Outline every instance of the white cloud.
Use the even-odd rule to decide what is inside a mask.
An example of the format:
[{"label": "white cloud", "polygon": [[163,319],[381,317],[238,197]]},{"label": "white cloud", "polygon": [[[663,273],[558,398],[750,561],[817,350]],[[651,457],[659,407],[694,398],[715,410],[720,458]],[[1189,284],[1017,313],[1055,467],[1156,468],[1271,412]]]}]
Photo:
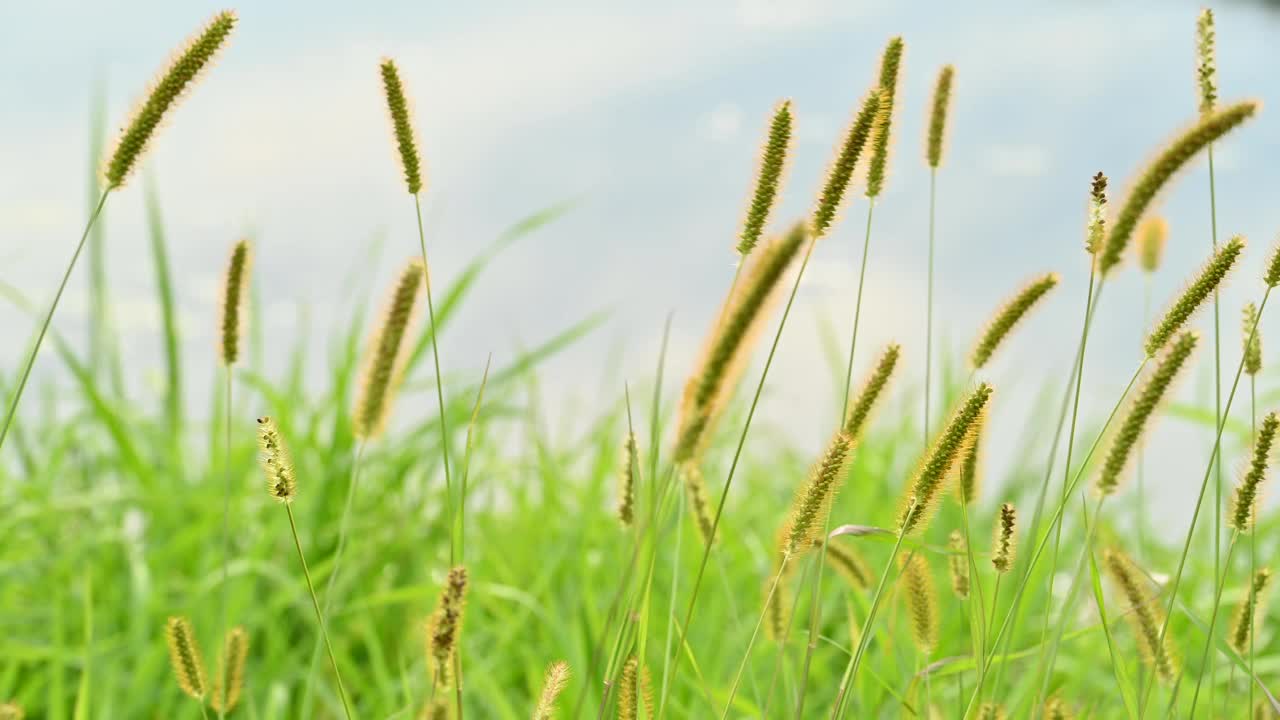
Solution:
[{"label": "white cloud", "polygon": [[1030,178],[1042,176],[1049,170],[1051,159],[1048,149],[1043,146],[1029,143],[1011,143],[989,146],[981,155],[983,167],[993,175],[1004,177],[1017,177]]}]

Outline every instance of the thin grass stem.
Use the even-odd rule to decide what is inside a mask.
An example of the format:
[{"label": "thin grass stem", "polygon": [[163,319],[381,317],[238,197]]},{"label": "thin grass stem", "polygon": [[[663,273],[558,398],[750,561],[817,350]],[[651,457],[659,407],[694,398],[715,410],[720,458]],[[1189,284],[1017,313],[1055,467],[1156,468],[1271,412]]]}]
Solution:
[{"label": "thin grass stem", "polygon": [[[1229,538],[1224,560],[1223,572],[1218,581],[1206,636],[1205,644],[1201,658],[1201,671],[1198,675],[1191,706],[1189,717],[1194,720],[1198,699],[1205,674],[1204,669],[1211,653],[1215,628],[1222,595],[1230,565],[1233,552],[1240,532],[1233,530]],[[1254,578],[1250,575],[1249,581],[1252,588]],[[1212,697],[1210,696],[1209,703],[1212,707]]]},{"label": "thin grass stem", "polygon": [[[224,416],[225,420],[224,453],[225,495],[224,499],[222,577],[220,592],[220,619],[221,627],[219,637],[226,637],[228,622],[228,569],[231,550],[230,520],[232,492],[233,488],[231,465],[231,418],[233,414],[232,403],[233,371],[232,366],[228,364],[225,368],[225,405]],[[217,711],[219,720],[224,719],[226,707],[220,702]]]},{"label": "thin grass stem", "polygon": [[290,523],[290,527],[313,606],[321,633],[335,677],[340,699],[347,719],[352,720],[353,716],[347,697],[331,642],[328,634],[324,617],[304,555],[291,505],[285,504],[286,512]]}]

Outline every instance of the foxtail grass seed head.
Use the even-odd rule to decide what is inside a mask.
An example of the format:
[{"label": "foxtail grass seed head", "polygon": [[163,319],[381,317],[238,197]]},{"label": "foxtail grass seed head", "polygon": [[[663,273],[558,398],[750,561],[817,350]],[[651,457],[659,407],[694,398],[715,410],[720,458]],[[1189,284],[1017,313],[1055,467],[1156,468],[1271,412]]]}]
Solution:
[{"label": "foxtail grass seed head", "polygon": [[1204,8],[1197,19],[1196,35],[1197,39],[1197,76],[1200,98],[1199,110],[1203,114],[1211,113],[1215,108],[1217,96],[1215,33],[1213,13],[1211,9]]},{"label": "foxtail grass seed head", "polygon": [[1007,573],[1012,569],[1016,556],[1016,509],[1011,503],[1003,503],[1000,508],[998,521],[994,529],[994,534],[992,552],[992,564],[998,573]]},{"label": "foxtail grass seed head", "polygon": [[618,514],[621,522],[625,527],[630,527],[634,523],[635,500],[639,460],[636,437],[634,432],[628,432],[623,444],[619,484]]},{"label": "foxtail grass seed head", "polygon": [[1245,655],[1250,651],[1251,641],[1256,631],[1256,623],[1265,618],[1265,611],[1259,614],[1259,608],[1265,608],[1265,595],[1271,580],[1271,571],[1267,568],[1260,568],[1252,577],[1250,590],[1245,593],[1236,609],[1229,639],[1230,645],[1238,654]]},{"label": "foxtail grass seed head", "polygon": [[566,687],[570,677],[570,669],[568,663],[564,661],[558,661],[551,664],[547,669],[539,698],[532,716],[532,720],[552,720],[556,710],[556,702],[558,697]]},{"label": "foxtail grass seed head", "polygon": [[1045,720],[1072,720],[1075,716],[1072,709],[1065,700],[1057,696],[1053,696],[1046,701],[1044,709],[1044,716]]},{"label": "foxtail grass seed head", "polygon": [[423,286],[424,269],[421,261],[415,259],[409,262],[401,274],[393,290],[382,320],[367,353],[364,375],[355,407],[354,430],[357,437],[370,440],[380,434],[385,427],[395,395],[403,362],[404,351],[408,346],[403,341],[414,315],[418,297]]},{"label": "foxtail grass seed head", "polygon": [[958,529],[952,531],[949,537],[949,566],[953,590],[958,598],[965,599],[969,596],[970,588],[970,578],[966,544],[962,532]]},{"label": "foxtail grass seed head", "polygon": [[936,501],[956,459],[967,442],[992,393],[991,385],[982,382],[955,411],[946,426],[937,437],[916,468],[899,514],[898,526],[904,534],[921,531],[926,527],[936,508]]},{"label": "foxtail grass seed head", "polygon": [[892,343],[884,350],[876,366],[863,384],[861,390],[848,409],[844,425],[844,433],[849,436],[851,444],[856,444],[867,425],[875,405],[889,381],[900,358],[901,350],[898,344]]},{"label": "foxtail grass seed head", "polygon": [[904,47],[903,40],[899,35],[890,39],[882,55],[879,76],[880,101],[877,110],[874,134],[872,141],[872,152],[868,166],[866,194],[867,198],[876,198],[881,194],[886,176],[891,137],[891,130],[897,85]]},{"label": "foxtail grass seed head", "polygon": [[711,543],[714,524],[714,509],[700,468],[691,462],[683,462],[677,468],[677,474],[686,491],[688,512],[693,516],[701,537],[704,543]]},{"label": "foxtail grass seed head", "polygon": [[737,287],[730,296],[711,331],[699,365],[686,384],[683,395],[674,453],[675,462],[693,461],[699,455],[710,432],[747,363],[754,340],[767,317],[767,309],[776,295],[783,279],[809,237],[804,224],[795,224],[788,233],[769,243],[756,253],[755,260],[747,267]]},{"label": "foxtail grass seed head", "polygon": [[297,486],[295,469],[290,453],[276,424],[270,417],[258,417],[259,456],[270,495],[278,501],[284,503],[291,503],[296,495]]},{"label": "foxtail grass seed head", "polygon": [[1125,598],[1131,610],[1123,613],[1128,619],[1135,633],[1144,661],[1153,668],[1163,681],[1172,682],[1178,675],[1179,661],[1171,641],[1171,636],[1166,635],[1163,646],[1159,642],[1164,620],[1164,612],[1148,589],[1145,577],[1128,556],[1121,551],[1113,548],[1104,552],[1104,563],[1107,571],[1117,589]]},{"label": "foxtail grass seed head", "polygon": [[449,699],[442,697],[438,697],[432,700],[424,707],[422,712],[419,716],[419,720],[449,720],[451,709],[451,705]]},{"label": "foxtail grass seed head", "polygon": [[167,113],[185,94],[214,59],[227,40],[238,20],[235,13],[228,10],[216,14],[199,33],[191,37],[153,84],[146,99],[138,106],[116,142],[103,171],[105,182],[108,188],[122,187],[135,167]]},{"label": "foxtail grass seed head", "polygon": [[639,668],[639,659],[632,655],[624,664],[620,678],[618,693],[618,712],[617,716],[619,720],[636,720],[640,717]]},{"label": "foxtail grass seed head", "polygon": [[1273,250],[1268,262],[1264,275],[1264,283],[1270,288],[1274,288],[1280,284],[1280,243],[1277,243]]},{"label": "foxtail grass seed head", "polygon": [[[874,580],[871,570],[859,554],[854,550],[834,539],[827,539],[826,544],[826,560],[854,589],[865,590],[870,588]],[[822,539],[817,538],[812,540],[813,548],[821,550],[823,543]]]},{"label": "foxtail grass seed head", "polygon": [[790,100],[785,100],[775,110],[761,155],[754,191],[748,206],[737,248],[738,253],[744,257],[752,251],[761,237],[780,189],[790,150],[794,117]]},{"label": "foxtail grass seed head", "polygon": [[246,314],[245,310],[252,259],[251,250],[247,240],[242,239],[234,245],[228,263],[224,280],[221,311],[221,358],[224,365],[229,366],[234,365],[239,358],[241,341]]},{"label": "foxtail grass seed head", "polygon": [[249,640],[247,632],[243,627],[236,627],[227,633],[219,659],[210,702],[214,710],[224,713],[230,712],[238,703],[241,696],[244,683]]},{"label": "foxtail grass seed head", "polygon": [[970,505],[979,497],[982,453],[982,444],[988,413],[984,410],[977,419],[963,449],[960,460],[957,487],[957,496],[964,505]]},{"label": "foxtail grass seed head", "polygon": [[1206,114],[1194,125],[1176,138],[1162,150],[1153,162],[1144,169],[1132,186],[1114,218],[1099,263],[1099,271],[1104,275],[1119,264],[1137,225],[1158,194],[1179,170],[1202,150],[1256,114],[1260,106],[1256,101],[1243,101]]},{"label": "foxtail grass seed head", "polygon": [[1165,345],[1209,299],[1219,287],[1242,253],[1245,245],[1243,238],[1234,236],[1219,248],[1201,270],[1197,277],[1191,281],[1168,309],[1161,320],[1150,333],[1144,346],[1148,357],[1154,357]]},{"label": "foxtail grass seed head", "polygon": [[448,675],[448,664],[456,650],[462,626],[468,582],[468,574],[465,567],[458,566],[449,571],[435,611],[429,624],[428,639],[428,653],[433,663],[437,679]]},{"label": "foxtail grass seed head", "polygon": [[770,641],[779,642],[785,637],[788,620],[792,612],[787,592],[784,586],[785,577],[778,578],[776,588],[774,584],[774,578],[771,574],[765,581],[762,587],[762,598],[765,603],[765,626],[766,636]]},{"label": "foxtail grass seed head", "polygon": [[1058,285],[1060,278],[1056,273],[1046,273],[1028,283],[1000,307],[975,345],[971,355],[971,363],[975,369],[980,369],[987,363],[996,350],[1018,322],[1051,290]]},{"label": "foxtail grass seed head", "polygon": [[1133,455],[1134,449],[1176,377],[1192,353],[1198,341],[1198,336],[1192,332],[1183,332],[1171,345],[1138,391],[1111,444],[1101,468],[1096,487],[1100,495],[1110,495],[1115,493]]},{"label": "foxtail grass seed head", "polygon": [[202,700],[206,692],[206,676],[203,660],[190,621],[185,617],[172,616],[168,620],[166,626],[166,636],[172,668],[180,688],[188,695],[198,700]]},{"label": "foxtail grass seed head", "polygon": [[1242,312],[1243,369],[1246,374],[1253,376],[1258,374],[1262,367],[1261,329],[1257,327],[1259,318],[1256,305],[1251,302],[1245,305]]},{"label": "foxtail grass seed head", "polygon": [[0,703],[0,720],[24,720],[25,713],[21,706],[14,702],[7,702],[5,703]]},{"label": "foxtail grass seed head", "polygon": [[929,166],[935,169],[939,167],[941,162],[946,131],[946,121],[950,103],[954,73],[954,66],[946,65],[940,70],[935,84],[931,107],[926,158]]},{"label": "foxtail grass seed head", "polygon": [[408,191],[412,195],[417,195],[422,189],[423,184],[420,157],[418,153],[416,137],[411,118],[410,106],[395,62],[390,59],[385,59],[381,62],[380,69],[386,101],[392,125],[393,132]]},{"label": "foxtail grass seed head", "polygon": [[1092,178],[1090,195],[1089,214],[1086,236],[1086,249],[1089,254],[1095,256],[1102,250],[1105,240],[1105,218],[1107,203],[1106,193],[1107,179],[1103,172],[1099,172]]},{"label": "foxtail grass seed head", "polygon": [[913,640],[918,649],[927,655],[937,646],[939,625],[938,603],[929,565],[924,556],[914,552],[903,560],[902,577],[910,621]]},{"label": "foxtail grass seed head", "polygon": [[1006,716],[1004,708],[1001,704],[993,702],[983,702],[979,709],[978,716],[978,720],[1005,720]]},{"label": "foxtail grass seed head", "polygon": [[1232,528],[1241,533],[1251,532],[1256,526],[1261,484],[1265,479],[1277,433],[1280,428],[1280,415],[1272,411],[1264,417],[1258,429],[1249,466],[1236,488],[1228,520]]},{"label": "foxtail grass seed head", "polygon": [[837,151],[831,164],[822,190],[818,198],[811,223],[811,231],[816,238],[827,234],[837,218],[858,161],[873,132],[882,94],[875,88],[867,96],[847,131],[844,139]]},{"label": "foxtail grass seed head", "polygon": [[822,456],[810,472],[807,481],[798,490],[794,498],[781,554],[791,555],[809,546],[814,538],[820,539],[826,516],[843,477],[846,462],[853,443],[850,436],[841,431],[835,434]]},{"label": "foxtail grass seed head", "polygon": [[1168,235],[1168,223],[1163,217],[1151,215],[1143,219],[1137,227],[1137,253],[1141,269],[1148,274],[1153,273],[1158,269],[1162,259]]}]

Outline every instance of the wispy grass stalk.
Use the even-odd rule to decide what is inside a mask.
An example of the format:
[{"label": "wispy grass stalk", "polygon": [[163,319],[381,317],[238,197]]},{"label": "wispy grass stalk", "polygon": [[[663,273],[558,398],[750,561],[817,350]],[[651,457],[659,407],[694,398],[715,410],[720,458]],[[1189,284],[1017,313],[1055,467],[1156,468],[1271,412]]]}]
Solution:
[{"label": "wispy grass stalk", "polygon": [[941,163],[955,67],[946,64],[940,71],[935,85],[931,108],[926,157],[930,170],[927,271],[926,313],[925,381],[924,394],[924,436],[926,443],[930,433],[931,411],[934,296],[935,221],[937,172]]}]

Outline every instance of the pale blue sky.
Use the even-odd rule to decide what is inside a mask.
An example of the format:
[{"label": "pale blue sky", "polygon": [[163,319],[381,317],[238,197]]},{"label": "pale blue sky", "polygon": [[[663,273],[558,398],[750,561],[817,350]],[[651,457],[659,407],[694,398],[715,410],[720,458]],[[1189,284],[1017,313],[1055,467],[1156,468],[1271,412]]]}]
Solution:
[{"label": "pale blue sky", "polygon": [[[191,379],[209,378],[216,285],[228,246],[245,231],[255,238],[270,338],[291,345],[302,306],[326,333],[349,311],[334,291],[352,267],[365,267],[379,289],[416,247],[412,205],[400,184],[379,93],[377,61],[397,57],[414,102],[428,170],[428,241],[441,282],[515,219],[561,200],[579,198],[572,214],[519,244],[497,262],[441,348],[447,367],[476,374],[490,351],[497,362],[599,308],[614,311],[604,330],[548,367],[546,395],[594,400],[611,349],[621,348],[626,378],[648,373],[665,313],[676,310],[672,372],[684,373],[732,273],[732,248],[762,128],[775,101],[795,99],[799,140],[777,226],[807,210],[843,124],[871,81],[884,40],[900,32],[908,44],[890,181],[876,216],[860,366],[890,337],[902,341],[915,380],[921,374],[927,173],[921,158],[925,108],[937,68],[949,61],[958,67],[952,127],[939,193],[938,314],[942,333],[965,346],[992,307],[1024,278],[1049,269],[1064,273],[1063,287],[990,370],[993,381],[1005,377],[1008,428],[1022,423],[1037,380],[1066,369],[1088,270],[1081,244],[1088,176],[1107,171],[1116,194],[1160,142],[1195,117],[1193,3],[930,4],[742,0],[737,2],[546,3],[240,3],[237,37],[219,65],[173,117],[146,164],[162,190]],[[175,44],[220,6],[203,2],[70,2],[5,3],[0,17],[0,278],[44,301],[71,251],[84,217],[89,99],[96,81],[105,83],[111,127],[117,126]],[[1280,226],[1275,161],[1280,145],[1275,43],[1280,13],[1233,2],[1218,10],[1222,97],[1262,99],[1263,116],[1218,148],[1219,226],[1252,239],[1246,267],[1224,297],[1225,363],[1234,368],[1239,305],[1258,294],[1257,271]],[[817,445],[833,412],[817,327],[831,321],[845,343],[866,203],[859,198],[838,230],[820,246],[778,361],[763,415],[805,445]],[[107,231],[114,310],[139,379],[155,378],[161,363],[140,178],[110,203]],[[1142,282],[1132,270],[1111,286],[1095,340],[1089,411],[1110,401],[1137,361]],[[1207,254],[1207,173],[1197,164],[1162,201],[1172,232],[1166,269],[1156,280],[1157,306]],[[14,367],[30,327],[23,315],[5,304],[0,361]],[[57,326],[72,337],[83,336],[85,274],[82,267]],[[1157,441],[1179,446],[1190,430],[1170,420]],[[368,240],[383,231],[387,251],[371,256]],[[1177,457],[1199,456],[1196,438]]]}]

